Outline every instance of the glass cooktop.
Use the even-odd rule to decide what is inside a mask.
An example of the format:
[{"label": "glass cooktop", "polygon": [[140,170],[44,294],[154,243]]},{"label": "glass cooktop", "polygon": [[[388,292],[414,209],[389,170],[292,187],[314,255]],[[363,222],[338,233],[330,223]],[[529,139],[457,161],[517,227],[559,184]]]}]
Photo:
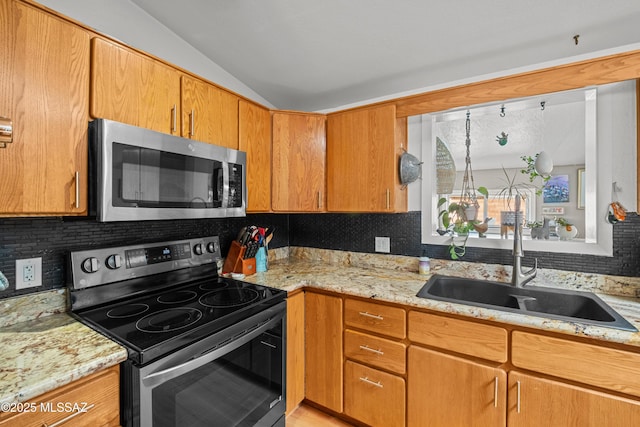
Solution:
[{"label": "glass cooktop", "polygon": [[285,299],[285,291],[274,289],[226,278],[215,277],[196,281],[185,285],[136,298],[82,311],[76,312],[78,316],[97,327],[126,346],[133,358],[142,361],[144,352],[165,353],[186,345],[201,337],[211,334]]}]

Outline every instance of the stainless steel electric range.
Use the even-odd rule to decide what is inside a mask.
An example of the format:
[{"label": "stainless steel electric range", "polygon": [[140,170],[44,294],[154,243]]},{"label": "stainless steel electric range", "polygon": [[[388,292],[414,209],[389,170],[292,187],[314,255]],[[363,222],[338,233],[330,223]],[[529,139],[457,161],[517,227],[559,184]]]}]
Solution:
[{"label": "stainless steel electric range", "polygon": [[216,263],[221,257],[218,236],[203,238],[77,251],[71,253],[69,291],[71,310],[73,315],[127,348],[129,357],[121,369],[121,421],[124,426],[176,427],[181,426],[284,426],[285,394],[286,296],[283,291],[218,276]]}]

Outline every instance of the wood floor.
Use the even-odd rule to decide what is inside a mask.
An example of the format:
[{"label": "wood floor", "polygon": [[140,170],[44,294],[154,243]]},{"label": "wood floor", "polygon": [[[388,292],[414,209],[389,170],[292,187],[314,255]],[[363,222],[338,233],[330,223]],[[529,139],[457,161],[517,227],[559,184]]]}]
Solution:
[{"label": "wood floor", "polygon": [[353,426],[338,419],[309,406],[302,404],[296,410],[287,417],[286,422],[286,427],[351,427]]}]

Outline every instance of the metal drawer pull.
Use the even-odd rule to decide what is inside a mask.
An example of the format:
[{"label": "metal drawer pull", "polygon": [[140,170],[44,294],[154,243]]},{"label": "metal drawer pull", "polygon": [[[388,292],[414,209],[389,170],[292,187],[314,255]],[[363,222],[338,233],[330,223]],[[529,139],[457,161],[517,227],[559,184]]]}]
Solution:
[{"label": "metal drawer pull", "polygon": [[195,110],[191,110],[191,112],[189,116],[190,120],[190,127],[189,134],[190,136],[194,136],[195,134],[194,130],[195,124]]},{"label": "metal drawer pull", "polygon": [[494,382],[494,407],[498,408],[498,394],[499,380],[497,376],[496,375]]},{"label": "metal drawer pull", "polygon": [[359,379],[364,382],[371,385],[381,388],[383,388],[383,386],[380,381],[376,382],[372,381],[373,380],[368,379],[368,377],[360,377]]},{"label": "metal drawer pull", "polygon": [[4,117],[0,117],[0,148],[6,148],[6,144],[13,142],[13,127],[12,120]]},{"label": "metal drawer pull", "polygon": [[320,190],[318,193],[318,209],[321,209],[322,207],[322,193]]},{"label": "metal drawer pull", "polygon": [[362,316],[373,318],[378,320],[382,320],[385,319],[381,316],[373,314],[371,314],[367,312],[360,312],[358,313]]},{"label": "metal drawer pull", "polygon": [[79,411],[75,412],[64,418],[58,421],[53,424],[49,425],[47,423],[43,423],[41,427],[56,427],[60,426],[65,423],[77,416],[87,412],[92,409],[95,405],[96,404],[92,404],[88,406],[82,411]]},{"label": "metal drawer pull", "polygon": [[171,108],[172,114],[171,133],[175,133],[177,129],[177,108],[176,104],[174,104],[172,110]]},{"label": "metal drawer pull", "polygon": [[271,348],[276,349],[277,347],[277,346],[270,343],[264,341],[260,341],[260,343]]},{"label": "metal drawer pull", "polygon": [[519,381],[517,381],[517,413],[519,414],[521,411],[521,382]]},{"label": "metal drawer pull", "polygon": [[80,172],[76,170],[75,175],[75,208],[78,209],[80,208]]},{"label": "metal drawer pull", "polygon": [[368,351],[379,355],[384,355],[384,352],[379,349],[374,349],[365,345],[361,345],[358,347],[362,350]]},{"label": "metal drawer pull", "polygon": [[282,401],[282,396],[279,396],[279,397],[270,403],[269,408],[271,409],[275,406],[280,402]]}]

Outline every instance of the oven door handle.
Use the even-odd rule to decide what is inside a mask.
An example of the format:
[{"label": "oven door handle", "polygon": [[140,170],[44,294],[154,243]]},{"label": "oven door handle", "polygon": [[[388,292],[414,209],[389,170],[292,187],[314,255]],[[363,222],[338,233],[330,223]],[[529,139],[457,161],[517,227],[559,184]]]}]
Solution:
[{"label": "oven door handle", "polygon": [[143,384],[148,387],[153,387],[180,376],[190,371],[198,368],[214,360],[219,358],[249,342],[266,331],[270,329],[282,319],[285,314],[281,314],[271,319],[259,327],[250,331],[228,343],[225,344],[220,347],[206,353],[198,358],[190,360],[176,366],[157,372],[145,376],[142,380]]}]

